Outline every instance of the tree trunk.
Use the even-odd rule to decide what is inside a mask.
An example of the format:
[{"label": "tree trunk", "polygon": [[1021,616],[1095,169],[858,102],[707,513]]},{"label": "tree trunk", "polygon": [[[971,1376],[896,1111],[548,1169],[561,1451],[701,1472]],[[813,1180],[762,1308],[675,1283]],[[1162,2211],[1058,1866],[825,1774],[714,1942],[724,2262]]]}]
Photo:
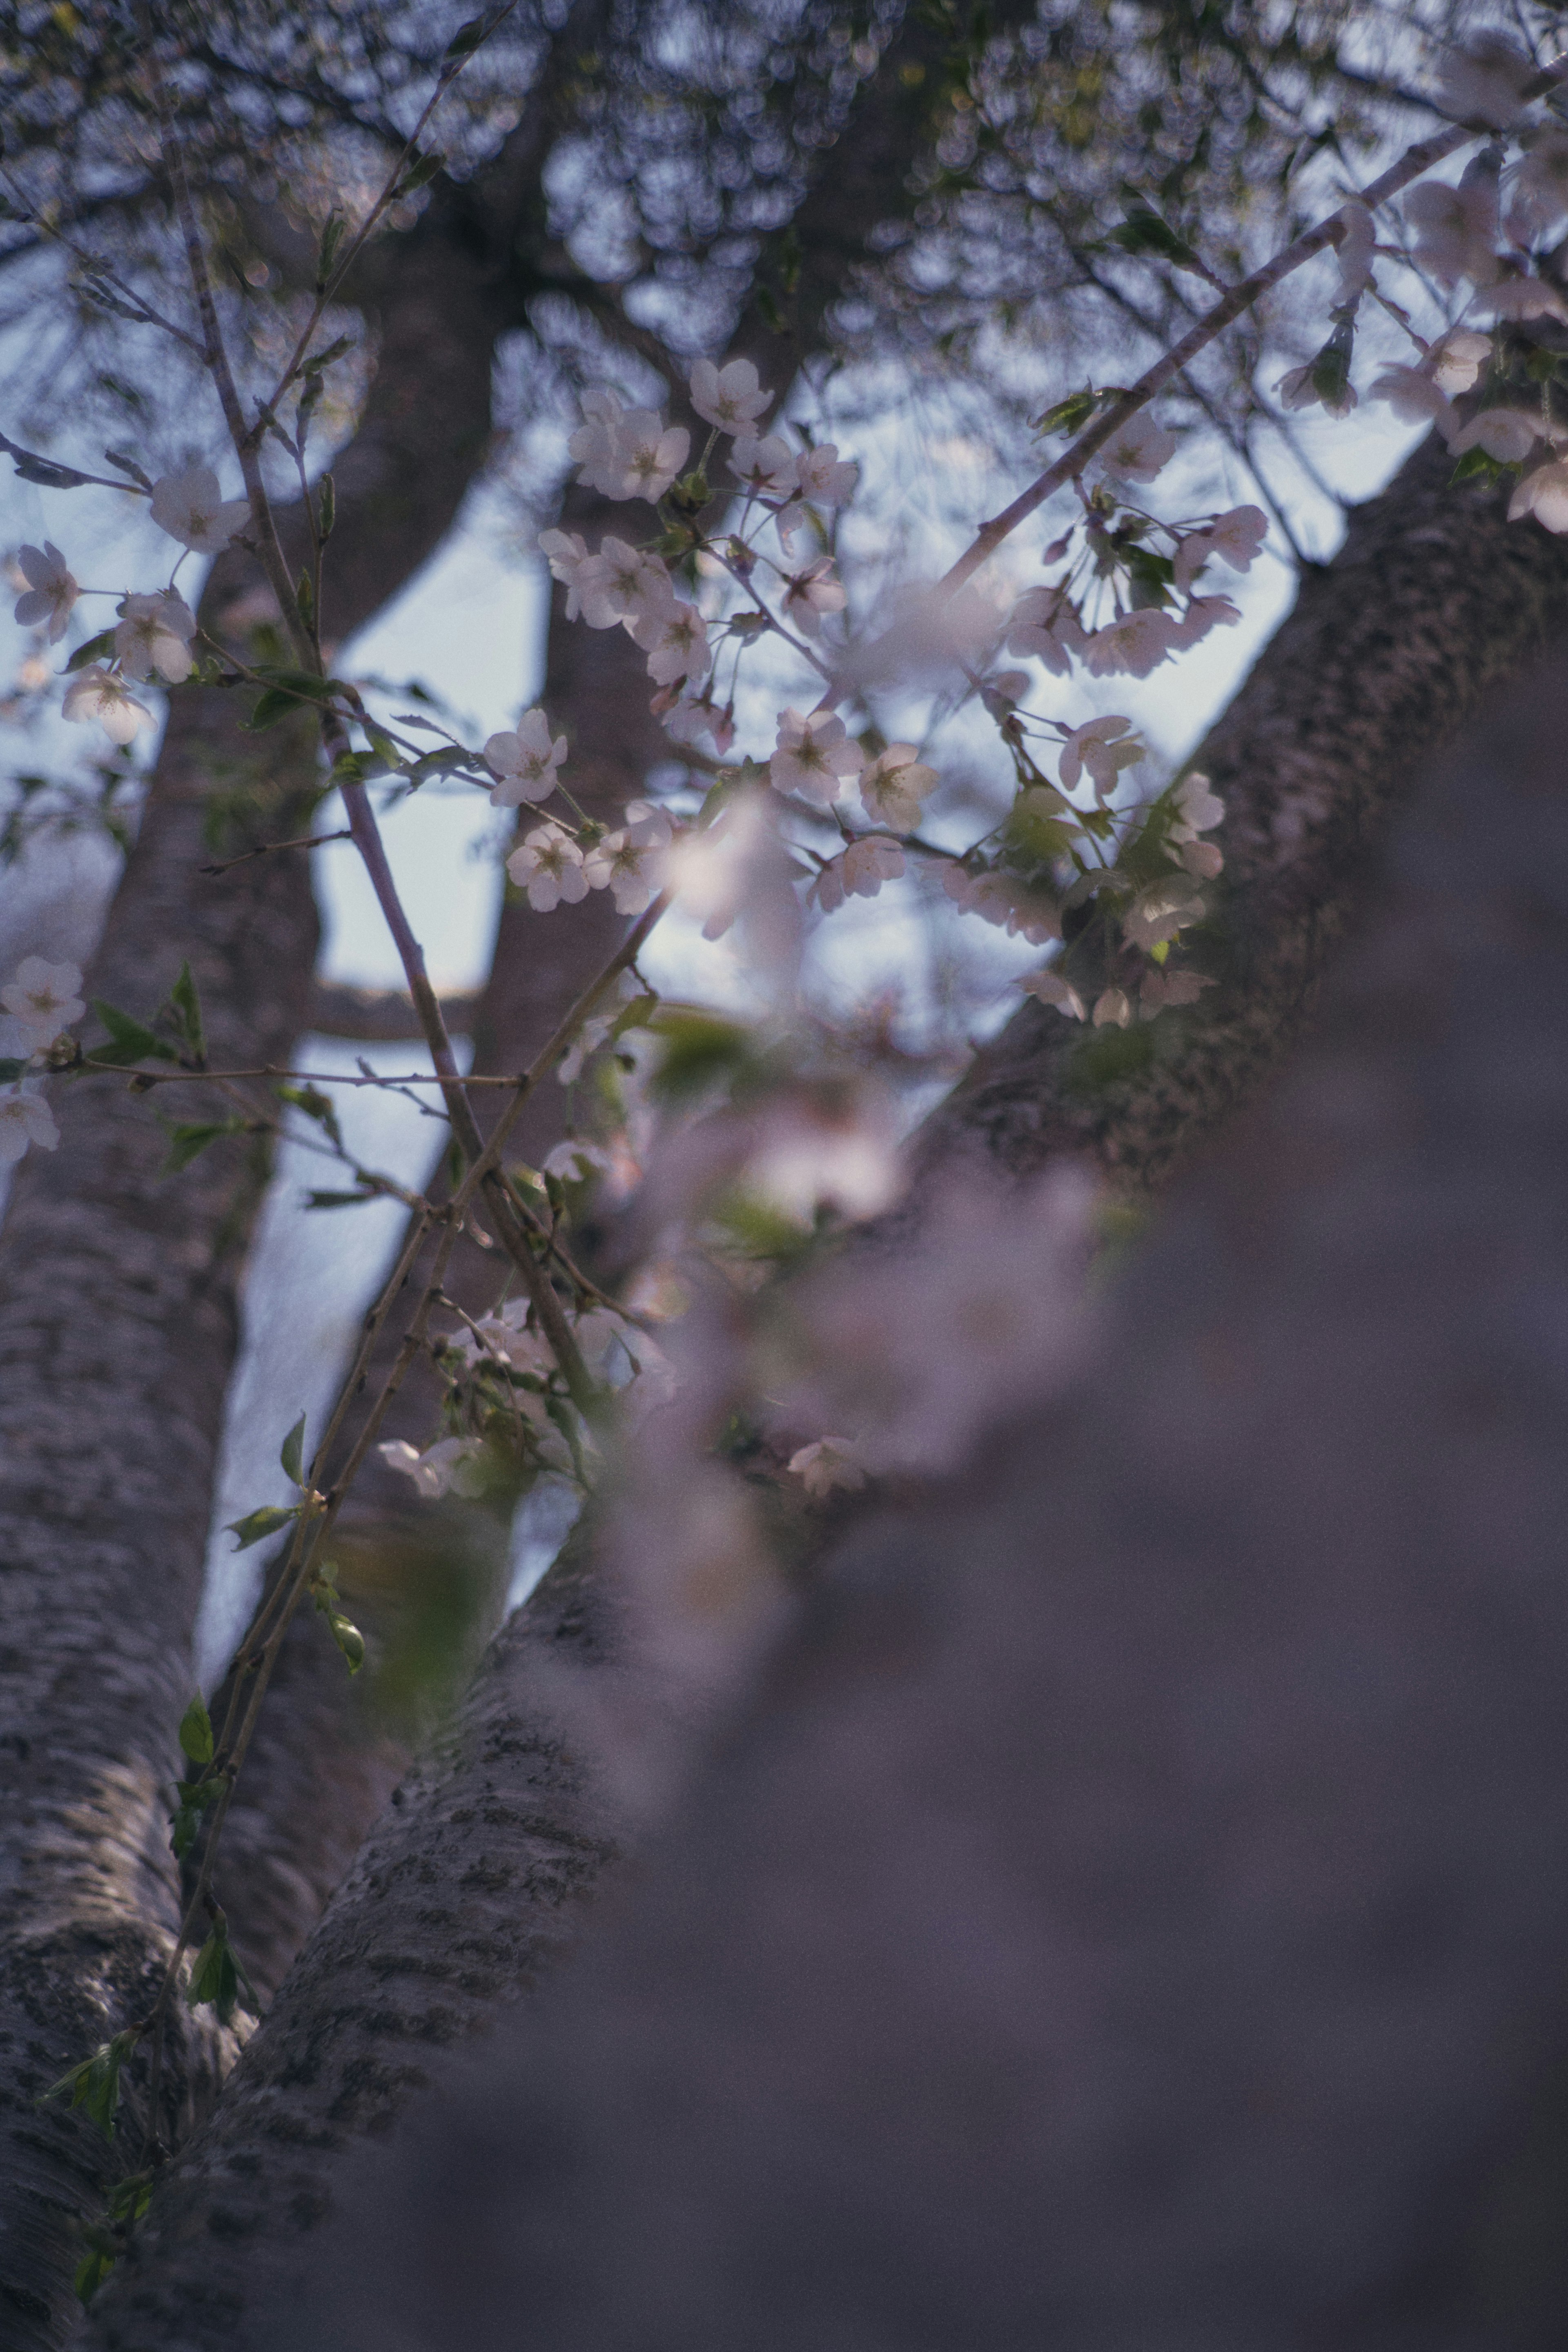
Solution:
[{"label": "tree trunk", "polygon": [[[1386,493],[1358,514],[1342,558],[1304,587],[1302,599],[1210,740],[1227,747],[1224,772],[1236,842],[1231,920],[1279,1023],[1300,1024],[1302,996],[1321,966],[1313,943],[1326,926],[1342,932],[1388,816],[1418,772],[1477,709],[1482,679],[1521,666],[1568,598],[1568,562],[1557,542],[1521,526],[1504,527],[1496,500],[1437,489],[1431,453],[1420,451]],[[153,2209],[168,2276],[147,2289],[159,2326],[193,2325],[213,2255],[212,2217],[258,2156],[252,2110],[226,2097],[213,2121],[162,2184]],[[977,1146],[1022,1169],[1042,1164],[1042,1134],[1121,1174],[1132,1155],[1117,1148],[1132,1132],[1139,1097],[1129,1087],[1101,1102],[1097,1128],[1051,1093],[1055,1067],[1043,1053],[1033,1066],[1041,1097],[1031,1112],[1026,1060],[1019,1059],[1005,1127],[981,1088],[970,1089]],[[423,1815],[395,1812],[378,1829],[375,1949],[395,1953],[434,1900],[430,1880],[395,1867],[405,1843],[423,1873],[429,1853]],[[529,1809],[530,1751],[486,1753],[471,1730],[460,1734],[446,1781],[426,1800],[440,1817]],[[105,2342],[152,2348],[168,2338],[126,2315],[130,2285],[110,2283],[93,2324]],[[254,2036],[244,2078],[268,2084],[276,2139],[294,2127],[274,2085],[299,2080],[268,2053],[275,2019]],[[324,1988],[308,2002],[287,1994],[289,2037],[327,2030],[325,1985],[310,1947],[300,1963],[301,1981]],[[279,2199],[255,2225],[256,2260],[268,2262],[295,2229]],[[1316,810],[1297,838],[1300,880],[1271,820],[1288,793],[1289,807]],[[1285,935],[1279,959],[1293,985],[1271,981],[1270,942],[1258,907],[1277,908]],[[1243,1023],[1256,1075],[1270,1057],[1261,1013]],[[477,1724],[512,1654],[504,1644],[485,1669]],[[965,1145],[967,1110],[962,1105],[942,1115],[944,1150]],[[1217,1104],[1194,1089],[1191,1111],[1197,1129],[1218,1118]],[[302,2084],[298,2128],[307,2134],[314,2084]],[[437,1873],[449,1903],[461,1899],[455,1881]],[[521,1913],[514,1930],[528,1951],[531,1930]],[[467,2022],[495,2013],[480,2002]],[[334,1905],[319,1933],[333,1935]],[[149,2266],[136,2260],[137,2294]]]},{"label": "tree trunk", "polygon": [[[1562,666],[1489,709],[1415,794],[1361,941],[1338,956],[1315,1030],[1262,1108],[1171,1196],[1160,1229],[1109,1296],[1091,1365],[1065,1396],[1026,1399],[966,1473],[902,1509],[873,1508],[832,1557],[804,1624],[591,1953],[365,2160],[307,2273],[246,2340],[260,2352],[417,2352],[526,2340],[540,2352],[838,2346],[931,2352],[1054,2345],[1184,2352],[1331,2344],[1346,2352],[1548,2352],[1563,2339],[1568,1799],[1568,1591],[1563,1578],[1568,1117],[1568,675]],[[1295,805],[1303,769],[1270,788]]]}]

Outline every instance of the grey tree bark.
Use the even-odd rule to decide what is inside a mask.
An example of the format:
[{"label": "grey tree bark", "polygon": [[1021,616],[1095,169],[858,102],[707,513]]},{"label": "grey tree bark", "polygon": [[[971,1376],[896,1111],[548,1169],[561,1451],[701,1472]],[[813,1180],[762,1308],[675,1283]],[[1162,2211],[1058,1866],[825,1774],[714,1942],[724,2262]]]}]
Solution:
[{"label": "grey tree bark", "polygon": [[899,1510],[874,1507],[830,1558],[800,1631],[576,1968],[410,2113],[388,2150],[364,2153],[309,2272],[247,2340],[269,2352],[537,2345],[542,2352],[661,2352],[692,2345],[982,2352],[1052,2344],[1183,2352],[1332,2344],[1352,2352],[1542,2352],[1561,2342],[1568,2270],[1563,2228],[1568,1646],[1564,1583],[1568,1091],[1568,676],[1560,658],[1426,768],[1379,877],[1372,921],[1336,965],[1310,1034],[1263,1105],[1171,1194],[1158,1230],[1109,1297],[1091,1365],[1066,1394],[1025,1401],[965,1473]]},{"label": "grey tree bark", "polygon": [[[1520,671],[1568,613],[1568,562],[1557,541],[1505,524],[1496,499],[1443,491],[1431,452],[1420,450],[1389,490],[1357,514],[1342,558],[1304,585],[1300,603],[1205,748],[1231,806],[1226,835],[1237,845],[1226,935],[1247,943],[1248,971],[1276,1024],[1297,1032],[1324,964],[1323,935],[1342,936],[1390,817],[1421,771],[1479,706],[1483,678]],[[313,1942],[276,2010],[253,2040],[213,2121],[162,2183],[146,2233],[95,2310],[90,2340],[152,2350],[174,2327],[196,2327],[227,2213],[246,2215],[245,2258],[222,2263],[226,2326],[237,2328],[249,2268],[298,2277],[299,2235],[315,2225],[353,2131],[351,2086],[373,2072],[364,2034],[383,2051],[374,2129],[401,2104],[395,2072],[437,1993],[412,1971],[396,1991],[384,1980],[374,2017],[337,1997]],[[510,1873],[520,1974],[463,2014],[465,2030],[489,2022],[531,1975],[534,1934],[509,1823],[532,1814],[534,1756],[524,1739],[513,1763],[483,1742],[492,1709],[511,1705],[526,1723],[531,1693],[503,1697],[530,1635],[512,1632],[491,1651],[455,1745],[421,1782],[418,1801],[384,1817],[360,1869],[322,1921],[321,1951],[340,1952],[338,1903],[353,1948],[365,1955],[411,1950],[424,1910],[441,1917],[471,1861],[466,1845],[452,1875],[433,1864],[429,1822],[491,1822],[496,1869]],[[1187,1097],[1195,1135],[1210,1133],[1246,1080],[1225,1073],[1225,1027],[1193,1024],[1171,1061],[1087,1096],[1072,1094],[1048,1055],[1058,1034],[1044,1026],[1034,1066],[1018,1052],[1005,1119],[977,1086],[973,1129],[963,1102],[942,1115],[942,1152],[973,1149],[1018,1171],[1041,1166],[1051,1137],[1120,1178],[1148,1164],[1151,1179],[1173,1161],[1173,1112],[1162,1107],[1184,1053],[1199,1074]],[[309,2196],[264,2200],[253,2185],[261,2132],[270,2147],[308,2147]],[[1272,1058],[1268,1028],[1234,975],[1226,980],[1229,1033],[1250,1041],[1252,1084]],[[610,1848],[619,1826],[602,1794],[568,1824]],[[563,1655],[595,1620],[572,1615],[550,1643]],[[1283,805],[1302,815],[1292,858],[1273,821]],[[536,1605],[553,1626],[557,1586],[550,1580]],[[576,1592],[575,1564],[558,1572]],[[1161,1158],[1139,1140],[1161,1136]]]}]

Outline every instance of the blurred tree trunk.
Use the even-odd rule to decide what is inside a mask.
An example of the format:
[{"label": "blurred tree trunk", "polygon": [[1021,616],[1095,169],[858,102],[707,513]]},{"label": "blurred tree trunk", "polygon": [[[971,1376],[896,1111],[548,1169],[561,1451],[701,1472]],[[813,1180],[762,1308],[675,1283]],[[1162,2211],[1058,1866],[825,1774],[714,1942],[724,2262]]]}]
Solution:
[{"label": "blurred tree trunk", "polygon": [[[492,1647],[451,1744],[381,1822],[270,2015],[254,2036],[212,2121],[162,2181],[146,2229],[96,2307],[89,2341],[148,2352],[175,2337],[204,2347],[240,2323],[251,2275],[299,2276],[304,2240],[328,2207],[343,2148],[363,2133],[380,2134],[408,2095],[408,2046],[475,2031],[526,1987],[558,1931],[560,1874],[533,1874],[538,1836],[576,1840],[574,1893],[584,1892],[621,1832],[608,1798],[574,1778],[563,1813],[541,1788],[540,1750],[549,1743],[549,1697],[536,1696],[541,1654],[595,1665],[615,1643],[614,1625],[574,1553]],[[1235,860],[1226,936],[1244,941],[1261,1008],[1253,1021],[1239,977],[1230,979],[1230,1021],[1253,1039],[1252,1084],[1272,1063],[1271,1034],[1296,1034],[1324,964],[1324,938],[1340,939],[1373,871],[1389,822],[1424,768],[1476,711],[1486,682],[1519,674],[1568,619],[1568,551],[1545,533],[1508,525],[1496,495],[1443,488],[1444,467],[1423,447],[1383,496],[1357,512],[1342,557],[1304,583],[1300,602],[1210,738],[1211,771],[1227,793]],[[1023,1172],[1043,1165],[1047,1150],[1008,1141],[1045,1134],[1121,1181],[1168,1066],[1089,1095],[1093,1121],[1042,1053],[1033,1098],[1021,1058],[1005,1126],[978,1086],[934,1122],[942,1154],[973,1151]],[[468,1888],[506,1889],[508,1936],[458,2003],[448,1992]],[[1199,1028],[1184,1048],[1222,1075],[1190,1098],[1191,1136],[1202,1140],[1242,1091],[1244,1071],[1223,1091],[1224,1046],[1204,1049]],[[339,1958],[352,1949],[376,1991],[343,1991]],[[1168,1134],[1160,1168],[1177,1160],[1176,1111],[1158,1110]]]}]

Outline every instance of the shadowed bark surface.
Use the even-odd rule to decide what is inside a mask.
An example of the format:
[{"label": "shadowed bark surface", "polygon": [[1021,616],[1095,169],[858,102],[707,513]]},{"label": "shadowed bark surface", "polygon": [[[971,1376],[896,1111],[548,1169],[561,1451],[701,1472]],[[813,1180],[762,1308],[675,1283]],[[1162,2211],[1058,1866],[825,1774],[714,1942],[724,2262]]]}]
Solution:
[{"label": "shadowed bark surface", "polygon": [[1036,1403],[917,1511],[872,1510],[830,1559],[803,1628],[570,1977],[410,2116],[388,2152],[369,2155],[307,2282],[256,2339],[279,2352],[416,2352],[454,2344],[653,2352],[696,2345],[910,2352],[1065,2345],[1192,2352],[1328,2344],[1366,2352],[1547,2352],[1568,2303],[1568,1998],[1565,1994],[1568,1598],[1560,1571],[1567,1390],[1568,679],[1561,670],[1500,707],[1426,781],[1396,837],[1371,926],[1338,962],[1314,1030],[1264,1106],[1171,1195],[1158,1233],[1108,1297],[1095,1364],[1063,1400]]}]

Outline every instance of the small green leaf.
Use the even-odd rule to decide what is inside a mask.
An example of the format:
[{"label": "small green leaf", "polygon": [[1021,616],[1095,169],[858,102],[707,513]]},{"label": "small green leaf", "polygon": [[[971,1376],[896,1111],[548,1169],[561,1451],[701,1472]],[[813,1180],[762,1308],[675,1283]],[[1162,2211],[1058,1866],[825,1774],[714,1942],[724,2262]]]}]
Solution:
[{"label": "small green leaf", "polygon": [[253,708],[247,724],[250,731],[262,731],[287,718],[298,715],[306,705],[300,694],[288,688],[273,687],[265,690]]},{"label": "small green leaf", "polygon": [[344,1615],[329,1609],[326,1612],[333,1639],[346,1661],[351,1676],[358,1672],[364,1663],[365,1644],[362,1633]]},{"label": "small green leaf", "polygon": [[1138,205],[1130,211],[1126,219],[1110,233],[1109,241],[1132,256],[1154,255],[1186,268],[1201,269],[1202,266],[1194,248],[1152,208]]},{"label": "small green leaf", "polygon": [[318,1191],[307,1192],[304,1206],[310,1210],[331,1210],[363,1204],[380,1197],[374,1192],[368,1190],[352,1192],[344,1191]]},{"label": "small green leaf", "polygon": [[171,1817],[171,1848],[176,1858],[183,1858],[192,1846],[205,1814],[222,1794],[226,1782],[220,1776],[203,1780],[184,1780],[175,1783],[179,1802]]},{"label": "small green leaf", "polygon": [[417,157],[404,175],[394,193],[395,198],[402,198],[424,186],[444,168],[447,158],[438,151],[432,151]]},{"label": "small green leaf", "polygon": [[13,1057],[0,1058],[0,1084],[12,1084],[21,1079],[26,1074],[29,1066],[28,1061]]},{"label": "small green leaf", "polygon": [[337,254],[340,248],[346,223],[344,215],[335,208],[330,212],[322,232],[320,247],[315,290],[324,292],[329,283]]},{"label": "small green leaf", "polygon": [[373,722],[364,721],[363,730],[370,743],[377,765],[383,769],[399,772],[404,768],[404,755],[390,737]]},{"label": "small green leaf", "polygon": [[103,1001],[94,999],[91,1008],[110,1035],[110,1044],[88,1048],[92,1060],[100,1065],[123,1068],[147,1057],[174,1062],[179,1058],[174,1049],[142,1024]]},{"label": "small green leaf", "polygon": [[43,2102],[68,2094],[71,2109],[80,2108],[109,2139],[112,2138],[121,2090],[121,2070],[139,2038],[133,2031],[127,2031],[99,2047],[90,2057],[71,2068],[42,2095]]},{"label": "small green leaf", "polygon": [[331,782],[337,786],[362,783],[379,772],[373,754],[350,752],[340,753],[334,761],[331,772]]},{"label": "small green leaf", "polygon": [[170,992],[170,1001],[181,1019],[187,1043],[194,1056],[199,1061],[205,1061],[206,1051],[204,1024],[198,992],[187,960],[183,964],[179,974]]},{"label": "small green leaf", "polygon": [[214,1752],[214,1738],[210,1718],[204,1701],[199,1694],[192,1700],[180,1724],[178,1735],[181,1748],[190,1761],[199,1766],[211,1762]]},{"label": "small green leaf", "polygon": [[490,28],[490,20],[486,16],[479,16],[466,22],[452,37],[444,52],[444,61],[464,58],[472,54],[482,43]]},{"label": "small green leaf", "polygon": [[342,1137],[333,1104],[331,1097],[312,1085],[281,1083],[275,1087],[278,1096],[320,1124],[334,1143],[342,1145]]},{"label": "small green leaf", "polygon": [[116,631],[110,629],[94,635],[73,652],[67,662],[64,674],[68,675],[100,661],[113,656]]},{"label": "small green leaf", "polygon": [[1483,449],[1478,446],[1467,451],[1457,463],[1449,477],[1449,486],[1453,487],[1470,479],[1481,479],[1489,483],[1502,479],[1510,468],[1493,458]]},{"label": "small green leaf", "polygon": [[287,1507],[269,1506],[260,1507],[232,1523],[226,1523],[226,1530],[237,1534],[236,1551],[247,1549],[276,1532],[298,1516],[299,1507]]},{"label": "small green leaf", "polygon": [[302,1412],[283,1441],[279,1457],[282,1469],[296,1486],[303,1486],[303,1444],[308,1416]]},{"label": "small green leaf", "polygon": [[180,1172],[216,1140],[247,1129],[250,1123],[237,1115],[218,1122],[165,1123],[170,1144],[168,1155],[160,1172],[165,1178]]},{"label": "small green leaf", "polygon": [[1033,429],[1041,433],[1075,435],[1090,420],[1103,396],[1091,386],[1086,386],[1083,390],[1068,396],[1047,410],[1034,421]]}]

